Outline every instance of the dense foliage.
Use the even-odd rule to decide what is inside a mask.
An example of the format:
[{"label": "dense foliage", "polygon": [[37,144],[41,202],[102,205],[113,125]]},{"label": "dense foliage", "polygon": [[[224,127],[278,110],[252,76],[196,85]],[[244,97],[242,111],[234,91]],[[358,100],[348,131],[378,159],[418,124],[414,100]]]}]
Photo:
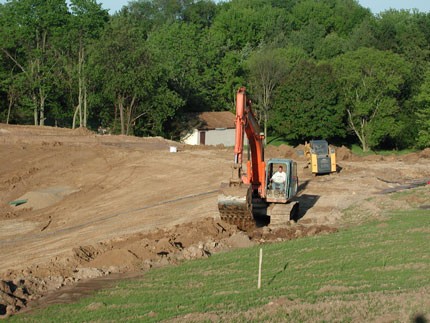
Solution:
[{"label": "dense foliage", "polygon": [[430,13],[390,10],[376,16],[353,0],[236,0],[217,2],[210,0],[132,0],[118,12],[110,16],[96,0],[51,0],[8,0],[0,9],[0,122],[68,127],[109,127],[116,133],[140,135],[160,135],[176,139],[187,124],[185,116],[192,112],[234,110],[235,93],[239,86],[247,87],[260,121],[269,136],[281,136],[295,144],[314,137],[345,143],[359,143],[364,150],[382,148],[430,147],[430,141],[430,49]]}]

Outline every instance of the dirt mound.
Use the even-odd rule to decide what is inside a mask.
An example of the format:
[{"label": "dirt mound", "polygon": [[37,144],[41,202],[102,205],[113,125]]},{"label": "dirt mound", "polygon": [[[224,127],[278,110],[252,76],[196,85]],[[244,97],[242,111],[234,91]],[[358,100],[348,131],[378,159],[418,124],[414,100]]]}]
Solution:
[{"label": "dirt mound", "polygon": [[335,149],[336,153],[336,159],[339,161],[351,160],[353,157],[352,151],[348,148],[342,145],[342,146]]},{"label": "dirt mound", "polygon": [[421,151],[410,153],[405,155],[399,156],[396,158],[399,159],[404,160],[411,163],[415,163],[416,162],[420,159],[429,159],[430,157],[430,148],[427,148]]},{"label": "dirt mound", "polygon": [[7,134],[11,132],[5,129],[1,128],[0,129],[0,135],[5,134]]},{"label": "dirt mound", "polygon": [[422,158],[426,158],[430,159],[430,148],[427,148],[425,149],[419,153],[419,157]]},{"label": "dirt mound", "polygon": [[305,147],[305,145],[303,144],[301,144],[295,147],[296,152],[297,151],[304,151]]},{"label": "dirt mound", "polygon": [[295,148],[291,146],[286,145],[282,144],[284,145],[276,146],[270,145],[266,147],[266,152],[271,158],[275,157],[280,158],[286,158],[293,159],[297,158],[298,155]]},{"label": "dirt mound", "polygon": [[[380,162],[386,160],[387,158],[386,156],[380,155],[374,154],[376,155],[369,155],[361,157],[360,156],[361,160],[362,160],[374,162]],[[391,159],[391,157],[388,157],[388,159]]]},{"label": "dirt mound", "polygon": [[79,190],[69,187],[50,187],[50,188],[35,190],[37,191],[31,191],[26,193],[17,199],[22,202],[18,205],[17,205],[16,209],[29,209],[37,210],[42,209],[57,203],[67,196],[78,191]]},{"label": "dirt mound", "polygon": [[95,132],[92,131],[85,127],[80,127],[73,129],[73,133],[77,135],[95,135]]},{"label": "dirt mound", "polygon": [[28,299],[30,295],[25,287],[21,286],[22,281],[6,281],[0,280],[0,317],[12,314],[17,311],[25,307]]}]

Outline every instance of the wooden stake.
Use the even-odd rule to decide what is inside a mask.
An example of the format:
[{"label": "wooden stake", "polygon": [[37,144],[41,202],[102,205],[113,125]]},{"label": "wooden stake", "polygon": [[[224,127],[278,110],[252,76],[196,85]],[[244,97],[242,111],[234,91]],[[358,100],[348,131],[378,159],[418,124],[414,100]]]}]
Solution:
[{"label": "wooden stake", "polygon": [[261,279],[262,265],[262,261],[263,253],[262,248],[260,248],[259,259],[259,263],[258,280],[258,289],[262,288],[261,287]]}]

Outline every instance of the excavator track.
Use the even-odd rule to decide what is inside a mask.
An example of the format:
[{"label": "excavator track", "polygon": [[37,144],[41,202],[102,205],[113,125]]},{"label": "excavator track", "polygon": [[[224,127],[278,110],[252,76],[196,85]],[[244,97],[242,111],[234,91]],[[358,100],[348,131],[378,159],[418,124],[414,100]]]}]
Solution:
[{"label": "excavator track", "polygon": [[256,223],[252,211],[252,200],[251,187],[250,185],[242,184],[238,186],[231,186],[224,182],[221,186],[218,198],[218,207],[220,215],[222,221],[235,225],[241,230],[246,231],[250,230],[256,227]]},{"label": "excavator track", "polygon": [[299,210],[299,204],[296,200],[288,203],[276,203],[278,204],[273,203],[269,206],[268,210],[268,214],[270,217],[270,222],[269,227],[276,227],[285,226],[288,222],[288,221],[297,219]]}]

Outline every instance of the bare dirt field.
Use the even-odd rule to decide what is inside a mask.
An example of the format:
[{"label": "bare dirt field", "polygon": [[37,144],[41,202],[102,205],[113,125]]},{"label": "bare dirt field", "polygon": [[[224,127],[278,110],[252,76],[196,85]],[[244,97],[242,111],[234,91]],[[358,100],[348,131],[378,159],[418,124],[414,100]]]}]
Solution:
[{"label": "bare dirt field", "polygon": [[[0,246],[1,250],[0,275],[0,318],[24,309],[42,305],[59,298],[59,293],[90,279],[112,277],[119,273],[136,273],[150,268],[207,256],[212,253],[256,244],[336,231],[341,226],[360,222],[370,217],[380,216],[387,207],[399,209],[417,205],[427,208],[430,200],[427,194],[419,200],[400,202],[396,205],[383,194],[399,188],[426,184],[430,179],[430,150],[397,157],[376,156],[361,158],[355,156],[345,147],[337,148],[339,173],[331,175],[313,177],[305,167],[306,161],[296,153],[301,147],[268,147],[266,157],[285,157],[295,159],[299,165],[301,219],[282,228],[274,229],[264,227],[245,233],[232,226],[220,221],[217,209],[217,193],[220,183],[230,178],[233,155],[233,148],[187,146],[160,138],[140,138],[120,136],[98,135],[83,129],[74,130],[48,127],[16,126],[0,124]],[[348,210],[360,209],[353,218],[348,217]],[[178,152],[171,152],[170,147],[176,147]]]}]

